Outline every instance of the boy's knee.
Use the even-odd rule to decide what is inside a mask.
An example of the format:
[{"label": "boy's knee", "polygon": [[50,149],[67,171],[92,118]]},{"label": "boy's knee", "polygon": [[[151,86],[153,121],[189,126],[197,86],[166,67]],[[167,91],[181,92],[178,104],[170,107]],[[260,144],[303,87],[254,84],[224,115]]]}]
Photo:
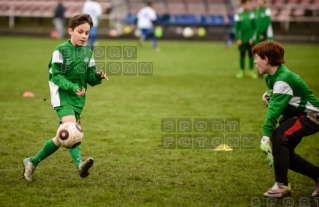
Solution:
[{"label": "boy's knee", "polygon": [[279,126],[278,128],[276,128],[273,132],[272,137],[271,135],[271,140],[273,144],[283,144],[287,143],[287,139],[284,139],[284,133],[280,128]]}]

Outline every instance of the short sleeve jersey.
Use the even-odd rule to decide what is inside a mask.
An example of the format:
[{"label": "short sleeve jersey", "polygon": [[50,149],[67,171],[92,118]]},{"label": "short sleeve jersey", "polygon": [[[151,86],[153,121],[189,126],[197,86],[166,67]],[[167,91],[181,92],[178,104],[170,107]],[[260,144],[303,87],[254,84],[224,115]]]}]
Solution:
[{"label": "short sleeve jersey", "polygon": [[153,25],[152,21],[156,21],[157,17],[156,18],[156,13],[154,9],[150,7],[143,7],[137,14],[137,27],[141,29],[149,29],[153,28]]}]

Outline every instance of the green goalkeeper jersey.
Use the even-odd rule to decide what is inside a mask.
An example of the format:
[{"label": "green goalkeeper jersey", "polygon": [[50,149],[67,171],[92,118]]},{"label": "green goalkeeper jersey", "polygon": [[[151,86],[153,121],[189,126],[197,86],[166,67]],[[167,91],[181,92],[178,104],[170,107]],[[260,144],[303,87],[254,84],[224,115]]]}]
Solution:
[{"label": "green goalkeeper jersey", "polygon": [[254,31],[255,31],[254,24],[254,13],[250,11],[243,11],[235,15],[234,19],[235,21],[235,39],[238,40],[242,40],[243,43],[248,43],[250,39],[253,39]]},{"label": "green goalkeeper jersey", "polygon": [[84,106],[85,102],[86,95],[82,96],[78,96],[76,93],[77,89],[81,90],[83,86],[87,91],[87,84],[93,86],[101,83],[102,80],[103,79],[96,74],[96,68],[94,58],[91,50],[87,47],[83,46],[81,47],[72,45],[70,41],[64,43],[57,46],[51,58],[48,66],[49,72],[49,83],[51,98],[51,103],[53,107],[66,106],[74,108],[75,111],[81,113]]},{"label": "green goalkeeper jersey", "polygon": [[271,22],[271,10],[267,7],[261,7],[263,8],[256,9],[254,13],[255,19],[254,18],[255,24],[255,33],[254,38],[256,43],[258,43],[261,41],[259,37],[262,35],[264,36],[264,40],[272,40],[273,38],[273,32]]},{"label": "green goalkeeper jersey", "polygon": [[276,126],[278,119],[280,115],[289,116],[294,116],[303,113],[315,112],[319,112],[319,101],[314,95],[303,80],[296,74],[292,72],[287,68],[283,65],[280,65],[277,70],[273,76],[267,75],[266,79],[266,83],[269,89],[273,89],[273,93],[271,97],[266,116],[263,126],[263,135],[271,137],[272,133]]}]

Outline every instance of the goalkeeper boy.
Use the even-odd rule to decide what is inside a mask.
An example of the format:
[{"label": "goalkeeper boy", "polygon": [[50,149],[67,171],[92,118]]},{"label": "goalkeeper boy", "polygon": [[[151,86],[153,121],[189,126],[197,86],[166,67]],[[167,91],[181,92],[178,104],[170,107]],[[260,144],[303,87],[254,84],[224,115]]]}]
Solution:
[{"label": "goalkeeper boy", "polygon": [[[260,74],[266,74],[266,81],[267,87],[273,91],[268,107],[267,113],[264,121],[260,149],[267,153],[270,159],[273,151],[273,159],[275,175],[275,184],[263,195],[269,197],[280,198],[290,193],[290,186],[288,180],[288,169],[309,177],[315,181],[316,189],[311,196],[319,196],[319,167],[314,165],[295,153],[295,147],[299,144],[303,137],[317,133],[319,130],[319,101],[301,78],[282,64],[285,63],[284,56],[284,49],[282,45],[277,42],[271,41],[264,41],[253,47],[252,51],[255,57],[254,62]],[[282,116],[279,121],[279,126],[276,127],[277,121],[280,115]],[[270,146],[270,140],[272,143],[272,153]]]},{"label": "goalkeeper boy", "polygon": [[[94,58],[90,49],[83,46],[88,39],[90,30],[93,25],[91,17],[85,13],[80,15],[77,15],[70,19],[68,31],[70,35],[70,39],[68,41],[57,46],[52,56],[48,66],[49,78],[49,85],[51,97],[51,103],[59,118],[61,123],[70,122],[78,122],[85,103],[87,84],[93,86],[101,83],[102,79],[106,76],[102,70],[97,72],[96,70]],[[39,163],[59,149],[60,145],[59,140],[55,137],[46,142],[41,150],[37,154],[32,157],[26,158],[23,161],[24,170],[23,176],[27,181],[32,181],[33,173]],[[94,160],[90,157],[82,161],[81,153],[81,149],[80,145],[75,148],[69,150],[70,155],[74,161],[79,173],[82,178],[87,177],[89,174],[88,170],[92,167]]]}]

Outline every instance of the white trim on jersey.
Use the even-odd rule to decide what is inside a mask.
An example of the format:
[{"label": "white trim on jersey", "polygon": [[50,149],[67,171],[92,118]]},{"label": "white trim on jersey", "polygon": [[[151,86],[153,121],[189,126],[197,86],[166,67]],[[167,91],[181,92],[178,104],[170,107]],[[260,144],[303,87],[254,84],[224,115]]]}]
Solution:
[{"label": "white trim on jersey", "polygon": [[292,97],[289,102],[288,104],[295,107],[296,108],[298,108],[300,103],[301,97]]},{"label": "white trim on jersey", "polygon": [[92,67],[96,65],[95,62],[93,54],[88,65],[88,67]]},{"label": "white trim on jersey", "polygon": [[52,63],[63,63],[63,57],[61,53],[59,52],[61,51],[56,50],[53,52],[52,59]]},{"label": "white trim on jersey", "polygon": [[[289,85],[285,82],[283,81],[277,81],[274,86],[274,92],[272,93],[282,94],[293,95],[293,92]],[[289,102],[288,104],[296,108],[300,107],[301,97],[298,97],[294,96],[289,100]],[[319,108],[315,107],[309,102],[308,101],[305,105],[305,111],[306,113],[313,112],[319,112]]]},{"label": "white trim on jersey", "polygon": [[315,107],[309,102],[307,100],[305,112],[307,113],[312,112],[319,112],[319,108]]},{"label": "white trim on jersey", "polygon": [[279,94],[285,94],[293,96],[293,91],[292,89],[286,82],[282,81],[278,81],[276,82],[275,83],[273,89],[273,93],[276,94],[276,93]]},{"label": "white trim on jersey", "polygon": [[273,36],[273,32],[272,25],[270,24],[267,29],[267,37],[272,38]]},{"label": "white trim on jersey", "polygon": [[51,99],[51,103],[53,107],[57,107],[60,106],[60,101],[59,92],[58,94],[59,87],[54,83],[50,81],[49,82],[50,91]]},{"label": "white trim on jersey", "polygon": [[271,11],[268,7],[265,12],[266,17],[267,16],[271,16]]},{"label": "white trim on jersey", "polygon": [[239,21],[240,19],[238,14],[236,14],[235,13],[234,18],[235,21]]}]

